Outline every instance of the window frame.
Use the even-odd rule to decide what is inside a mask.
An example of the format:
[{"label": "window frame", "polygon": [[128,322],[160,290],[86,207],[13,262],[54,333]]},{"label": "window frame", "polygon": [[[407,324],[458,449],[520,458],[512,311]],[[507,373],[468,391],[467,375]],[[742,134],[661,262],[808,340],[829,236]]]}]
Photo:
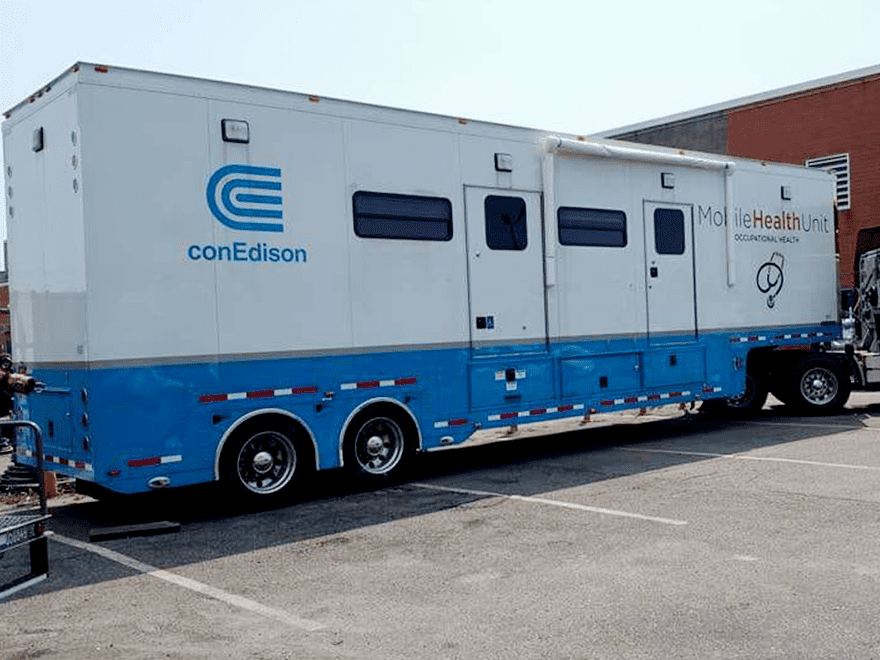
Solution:
[{"label": "window frame", "polygon": [[[685,254],[687,250],[686,229],[685,214],[680,208],[656,207],[653,212],[654,246],[655,253],[659,255],[680,256]],[[668,241],[664,240],[664,248],[662,250],[659,239],[661,235],[658,231],[658,221],[663,222],[669,222],[673,219],[664,219],[657,216],[662,213],[665,214],[674,214],[677,216],[674,220],[677,225],[680,221],[680,231],[676,237],[675,251],[665,250],[665,245]],[[678,250],[679,240],[680,238],[680,251]],[[664,233],[664,239],[667,238]]]},{"label": "window frame", "polygon": [[[627,215],[623,210],[615,209],[604,209],[592,207],[560,206],[557,210],[557,239],[560,245],[576,247],[592,247],[624,249],[628,244],[628,230]],[[563,214],[572,213],[596,214],[600,216],[611,216],[622,224],[620,229],[597,226],[577,227],[568,226],[563,227]],[[570,240],[566,230],[575,231],[600,232],[615,232],[621,235],[621,243],[599,242],[587,242]],[[605,222],[610,222],[612,218],[608,217]]]},{"label": "window frame", "polygon": [[[443,197],[361,190],[352,194],[352,207],[353,229],[357,237],[367,239],[448,242],[453,239],[454,231],[452,204],[450,199]],[[374,201],[387,201],[400,204],[410,201],[432,202],[444,207],[445,212],[441,215],[420,217],[417,213],[407,214],[394,209],[387,213],[382,213],[358,210],[360,199]],[[421,222],[430,223],[446,223],[446,232],[441,236],[429,236],[401,231],[390,231],[390,228],[406,226],[407,221],[417,224]],[[389,231],[368,230],[361,221],[377,221],[383,219],[389,222]],[[427,214],[427,210],[421,211]]]},{"label": "window frame", "polygon": [[[484,199],[483,205],[485,237],[486,244],[489,249],[499,251],[525,251],[528,247],[528,207],[524,198],[514,195],[502,195],[488,194]],[[522,227],[513,224],[509,225],[511,229],[510,236],[510,247],[506,240],[504,244],[494,243],[500,232],[490,232],[490,221],[489,208],[490,200],[497,200],[516,200],[521,204],[522,214]],[[523,244],[519,245],[516,240],[523,238]]]}]

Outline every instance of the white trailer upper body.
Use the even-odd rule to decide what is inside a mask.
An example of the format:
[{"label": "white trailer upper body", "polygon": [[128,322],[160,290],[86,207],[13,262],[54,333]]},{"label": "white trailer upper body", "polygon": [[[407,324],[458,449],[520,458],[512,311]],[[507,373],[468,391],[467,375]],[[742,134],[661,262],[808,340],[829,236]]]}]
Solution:
[{"label": "white trailer upper body", "polygon": [[[386,478],[413,452],[463,443],[479,428],[628,408],[737,396],[746,388],[749,356],[830,341],[839,335],[833,177],[823,172],[792,166],[588,139],[239,85],[80,63],[6,114],[3,126],[13,353],[46,387],[21,401],[23,413],[43,426],[51,467],[122,493],[227,478],[246,494],[276,496],[297,482],[300,471],[347,466],[357,474]],[[22,440],[18,451],[25,462],[34,451]]]}]

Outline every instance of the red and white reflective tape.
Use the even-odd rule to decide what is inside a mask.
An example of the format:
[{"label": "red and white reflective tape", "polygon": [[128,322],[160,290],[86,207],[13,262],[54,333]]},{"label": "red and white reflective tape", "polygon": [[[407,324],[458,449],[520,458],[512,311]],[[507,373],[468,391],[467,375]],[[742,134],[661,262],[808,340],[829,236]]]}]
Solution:
[{"label": "red and white reflective tape", "polygon": [[677,398],[689,397],[692,393],[686,389],[685,391],[626,397],[622,398],[610,399],[600,401],[600,405],[606,407],[629,404],[652,402]]},{"label": "red and white reflective tape", "polygon": [[736,337],[731,337],[731,343],[745,343],[762,341],[766,341],[769,337],[762,335],[751,335],[753,336],[742,337],[744,336]]},{"label": "red and white reflective tape", "polygon": [[468,424],[470,420],[462,418],[457,419],[449,420],[446,421],[436,422],[435,421],[434,428],[443,428],[464,426]]},{"label": "red and white reflective tape", "polygon": [[182,455],[170,455],[168,456],[154,457],[139,459],[131,459],[126,462],[129,467],[143,467],[171,463],[182,462]]},{"label": "red and white reflective tape", "polygon": [[344,383],[340,385],[340,390],[356,390],[409,385],[413,385],[417,382],[417,378],[413,377],[402,378],[364,381],[349,383]]},{"label": "red and white reflective tape", "polygon": [[[44,462],[61,465],[66,467],[70,467],[87,472],[93,472],[93,466],[89,463],[82,461],[77,461],[48,454],[44,454]],[[36,453],[30,450],[24,449],[17,449],[16,453],[19,455],[31,458],[36,457]]]},{"label": "red and white reflective tape", "polygon": [[[786,340],[806,338],[816,338],[828,336],[832,336],[831,333],[815,332],[809,333],[794,333],[778,334],[773,336],[772,340]],[[749,343],[766,341],[772,338],[765,335],[752,335],[748,336],[733,336],[729,339],[731,343]]]},{"label": "red and white reflective tape", "polygon": [[498,414],[492,414],[488,415],[488,421],[497,421],[552,414],[568,412],[585,409],[583,404],[565,404],[560,406],[546,407],[539,407],[523,411],[511,412],[506,412]]},{"label": "red and white reflective tape", "polygon": [[702,390],[703,393],[717,393],[722,391],[722,388],[720,387],[704,386]]},{"label": "red and white reflective tape", "polygon": [[773,339],[786,339],[809,338],[816,338],[826,336],[833,336],[829,333],[813,332],[815,333],[802,333],[784,334],[776,335]]},{"label": "red and white reflective tape", "polygon": [[250,399],[257,399],[306,394],[314,394],[318,392],[317,386],[306,386],[304,387],[297,387],[274,389],[259,390],[255,391],[206,395],[198,396],[199,403],[208,403]]}]

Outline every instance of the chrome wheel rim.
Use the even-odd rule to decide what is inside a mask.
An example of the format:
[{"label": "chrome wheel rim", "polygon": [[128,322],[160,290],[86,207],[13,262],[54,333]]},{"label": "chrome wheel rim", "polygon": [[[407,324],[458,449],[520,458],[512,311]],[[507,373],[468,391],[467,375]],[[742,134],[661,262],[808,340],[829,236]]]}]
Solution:
[{"label": "chrome wheel rim", "polygon": [[392,470],[400,461],[404,451],[404,435],[399,425],[392,419],[385,417],[376,417],[365,423],[359,430],[354,441],[354,456],[361,469],[368,473],[378,475],[384,474]]},{"label": "chrome wheel rim", "polygon": [[266,495],[278,492],[290,482],[296,469],[296,451],[292,441],[284,434],[274,431],[263,431],[250,437],[239,450],[236,463],[237,475],[243,486],[253,493]]},{"label": "chrome wheel rim", "polygon": [[813,367],[804,373],[800,380],[800,391],[805,400],[811,404],[820,406],[825,405],[834,400],[838,392],[838,381],[836,375],[828,369],[823,367]]}]

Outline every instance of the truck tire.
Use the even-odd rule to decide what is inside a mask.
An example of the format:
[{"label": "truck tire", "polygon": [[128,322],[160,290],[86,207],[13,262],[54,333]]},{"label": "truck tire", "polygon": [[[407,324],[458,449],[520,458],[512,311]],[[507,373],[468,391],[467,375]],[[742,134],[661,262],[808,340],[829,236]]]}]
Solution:
[{"label": "truck tire", "polygon": [[835,413],[842,409],[848,399],[851,389],[849,379],[844,369],[836,360],[824,355],[812,354],[802,359],[794,368],[787,402],[801,412],[807,414],[828,414]]},{"label": "truck tire", "polygon": [[417,429],[412,419],[396,406],[389,404],[375,404],[361,411],[352,419],[346,431],[343,449],[344,467],[357,482],[371,486],[380,486],[399,480],[408,467],[417,445]]},{"label": "truck tire", "polygon": [[746,387],[743,393],[737,396],[727,398],[724,402],[724,407],[723,412],[729,416],[736,417],[750,417],[755,415],[761,410],[765,403],[769,392],[765,379],[761,377],[754,377],[750,374],[746,374]]},{"label": "truck tire", "polygon": [[755,416],[761,409],[766,401],[768,394],[768,390],[763,378],[755,378],[750,374],[746,374],[746,387],[743,393],[737,396],[724,399],[714,399],[705,401],[700,409],[714,416],[731,419],[743,419]]},{"label": "truck tire", "polygon": [[301,488],[307,476],[313,470],[314,460],[301,431],[282,420],[270,419],[256,419],[246,423],[232,435],[223,450],[221,458],[221,477],[233,496],[247,503],[272,504],[284,502]]}]

